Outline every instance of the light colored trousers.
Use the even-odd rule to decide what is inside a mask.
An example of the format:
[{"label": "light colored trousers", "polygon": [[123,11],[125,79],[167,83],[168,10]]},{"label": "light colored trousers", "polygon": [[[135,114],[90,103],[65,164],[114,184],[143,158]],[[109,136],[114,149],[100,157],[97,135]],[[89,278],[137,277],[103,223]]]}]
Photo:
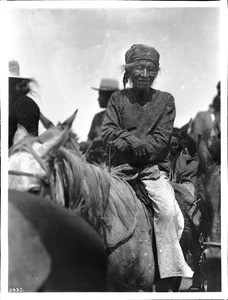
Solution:
[{"label": "light colored trousers", "polygon": [[184,226],[184,218],[176,201],[174,191],[165,172],[160,171],[160,178],[142,178],[142,182],[144,183],[150,197],[154,211],[154,223],[155,235],[157,250],[158,262],[160,277],[163,278],[178,276],[192,277],[192,271],[185,261],[179,242]]}]

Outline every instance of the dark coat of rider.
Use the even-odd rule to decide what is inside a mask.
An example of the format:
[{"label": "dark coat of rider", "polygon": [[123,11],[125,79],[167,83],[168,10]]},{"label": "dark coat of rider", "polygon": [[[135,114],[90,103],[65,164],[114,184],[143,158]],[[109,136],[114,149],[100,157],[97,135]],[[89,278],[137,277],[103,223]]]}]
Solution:
[{"label": "dark coat of rider", "polygon": [[95,115],[92,121],[90,129],[88,134],[88,138],[86,142],[82,142],[80,145],[81,151],[84,153],[88,151],[87,156],[87,160],[91,163],[97,163],[99,164],[105,161],[106,158],[104,146],[103,145],[101,136],[102,132],[102,125],[104,118],[106,108],[109,100],[112,93],[119,89],[119,84],[117,80],[109,78],[102,78],[100,84],[99,88],[92,87],[92,89],[97,90],[99,94],[98,99],[99,104],[100,108],[104,109]]},{"label": "dark coat of rider", "polygon": [[150,88],[149,93],[148,101],[143,105],[137,102],[137,96],[133,91],[133,89],[128,89],[121,91],[115,92],[111,97],[108,105],[103,128],[104,143],[106,144],[118,138],[123,138],[132,145],[132,147],[123,152],[117,151],[112,155],[112,164],[117,165],[128,162],[131,165],[137,167],[144,167],[148,165],[157,165],[162,169],[168,172],[170,168],[170,163],[168,159],[169,145],[170,136],[172,132],[175,115],[175,108],[174,99],[171,94]]},{"label": "dark coat of rider", "polygon": [[15,133],[17,129],[17,124],[19,124],[23,126],[28,132],[29,133],[35,136],[39,135],[38,134],[38,126],[39,122],[40,110],[38,106],[35,102],[34,100],[27,96],[22,96],[14,101],[9,107],[9,146],[11,146],[13,142],[13,138]]},{"label": "dark coat of rider", "polygon": [[[189,268],[186,264],[179,242],[183,229],[184,222],[182,213],[176,202],[174,192],[169,181],[168,175],[170,168],[170,163],[168,159],[169,147],[175,116],[175,106],[173,96],[169,93],[154,89],[152,85],[159,71],[159,60],[160,56],[155,48],[145,45],[134,45],[125,53],[125,72],[123,78],[124,90],[116,92],[112,95],[107,106],[104,120],[102,133],[103,139],[109,158],[110,165],[117,166],[126,163],[138,171],[139,178],[145,188],[154,212],[153,222],[156,242],[159,271],[160,278],[163,280],[167,278],[186,275],[190,272]],[[133,87],[126,90],[125,86],[129,79]],[[157,284],[156,291],[160,290]]]},{"label": "dark coat of rider", "polygon": [[20,75],[20,67],[17,61],[13,60],[9,62],[9,125],[9,147],[11,147],[13,143],[13,138],[15,133],[17,129],[18,124],[22,125],[28,132],[30,134],[36,136],[38,135],[38,128],[40,115],[40,111],[39,107],[33,99],[28,95],[32,90],[30,84],[33,83],[37,84],[37,82],[33,79]]}]

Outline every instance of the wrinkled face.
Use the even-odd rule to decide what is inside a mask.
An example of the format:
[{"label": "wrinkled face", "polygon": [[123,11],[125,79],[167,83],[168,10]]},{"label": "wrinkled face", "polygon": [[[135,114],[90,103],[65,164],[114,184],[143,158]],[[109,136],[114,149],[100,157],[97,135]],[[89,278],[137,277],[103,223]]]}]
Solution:
[{"label": "wrinkled face", "polygon": [[130,78],[132,82],[134,88],[143,89],[149,89],[157,75],[158,71],[154,63],[150,61],[142,60],[140,60],[132,69],[130,73]]}]

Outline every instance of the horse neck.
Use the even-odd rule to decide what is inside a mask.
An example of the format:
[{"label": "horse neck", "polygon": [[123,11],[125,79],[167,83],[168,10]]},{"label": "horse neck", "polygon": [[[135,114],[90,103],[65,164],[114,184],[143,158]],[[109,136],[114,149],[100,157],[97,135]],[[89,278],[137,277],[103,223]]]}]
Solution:
[{"label": "horse neck", "polygon": [[205,177],[205,183],[204,185],[205,189],[206,201],[209,201],[211,206],[212,212],[212,224],[211,228],[210,239],[215,242],[220,242],[221,240],[221,201],[220,180],[220,167],[215,165],[211,167]]},{"label": "horse neck", "polygon": [[81,214],[92,223],[95,228],[100,227],[109,196],[110,184],[110,178],[107,172],[106,172],[100,168],[90,164],[85,161],[68,149],[62,148],[58,153],[56,163],[62,166],[57,169],[61,174],[59,175],[65,179],[60,181],[62,182],[64,193],[64,202],[66,206]]}]

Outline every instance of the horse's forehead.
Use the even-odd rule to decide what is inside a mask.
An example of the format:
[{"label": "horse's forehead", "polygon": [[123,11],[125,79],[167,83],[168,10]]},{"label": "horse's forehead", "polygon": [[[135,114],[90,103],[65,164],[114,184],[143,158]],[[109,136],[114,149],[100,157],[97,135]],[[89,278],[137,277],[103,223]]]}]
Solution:
[{"label": "horse's forehead", "polygon": [[9,169],[21,171],[25,172],[32,171],[32,173],[39,171],[42,171],[42,168],[40,164],[35,157],[31,154],[27,152],[17,152],[15,153],[9,157]]},{"label": "horse's forehead", "polygon": [[[39,177],[45,177],[46,175],[45,171],[43,169],[40,164],[30,153],[24,152],[19,152],[15,153],[9,157],[9,170],[10,170],[34,174],[35,175],[39,175]],[[36,186],[40,184],[40,182],[37,177],[33,177],[18,175],[10,175],[9,173],[9,177],[8,184],[9,189],[15,189],[21,191],[27,191],[31,188]]]}]

